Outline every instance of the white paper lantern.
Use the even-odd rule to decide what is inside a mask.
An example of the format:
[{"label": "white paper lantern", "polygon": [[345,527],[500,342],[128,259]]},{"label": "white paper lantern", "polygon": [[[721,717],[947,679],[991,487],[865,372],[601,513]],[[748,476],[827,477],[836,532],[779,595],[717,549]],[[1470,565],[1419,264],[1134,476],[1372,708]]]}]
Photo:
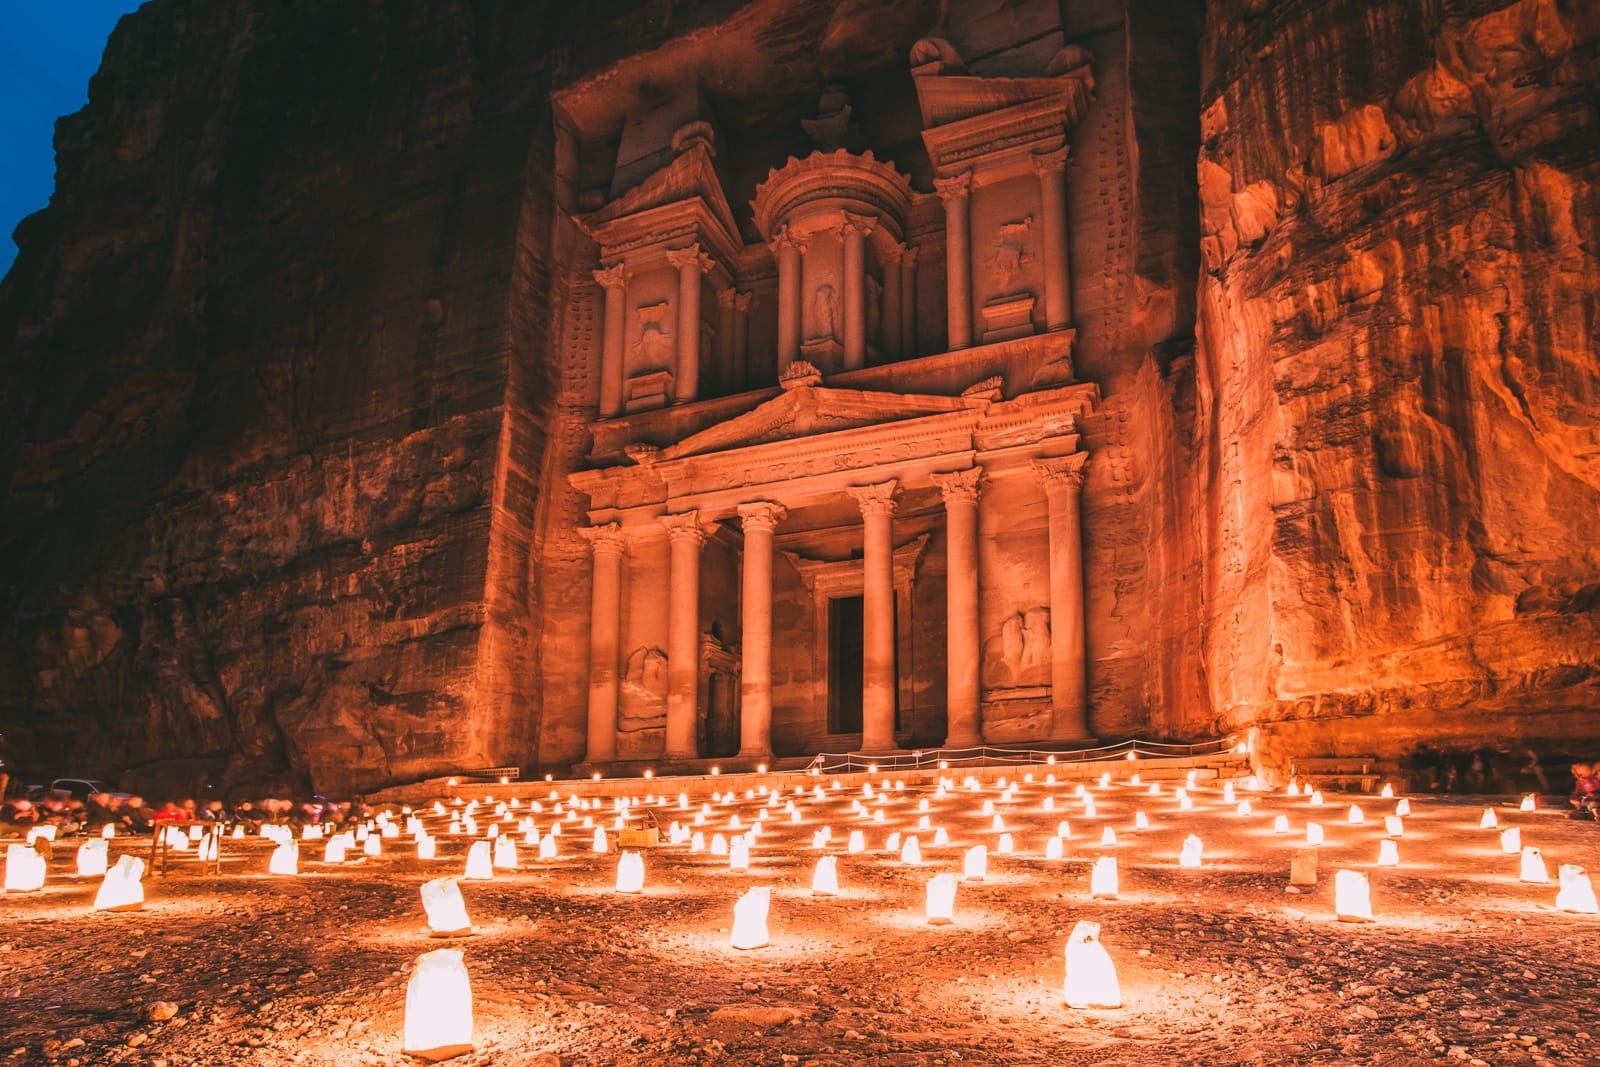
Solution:
[{"label": "white paper lantern", "polygon": [[1571,864],[1562,864],[1558,871],[1560,885],[1555,906],[1560,910],[1581,914],[1600,914],[1600,906],[1597,902],[1594,888],[1583,867]]},{"label": "white paper lantern", "polygon": [[976,845],[964,851],[964,868],[963,877],[968,880],[981,881],[987,879],[988,849],[983,845]]},{"label": "white paper lantern", "polygon": [[1408,798],[1401,798],[1396,803],[1394,813],[1397,816],[1403,817],[1411,814],[1411,805]]},{"label": "white paper lantern", "polygon": [[343,834],[337,834],[327,839],[324,850],[323,862],[327,864],[339,864],[344,862],[346,857],[346,842]]},{"label": "white paper lantern", "polygon": [[1203,842],[1198,836],[1190,834],[1186,837],[1180,854],[1179,865],[1185,868],[1198,868],[1202,866],[1203,856]]},{"label": "white paper lantern", "polygon": [[1347,824],[1352,825],[1360,825],[1364,823],[1364,813],[1359,805],[1351,804],[1347,810]]},{"label": "white paper lantern", "polygon": [[625,850],[620,854],[617,867],[615,887],[618,893],[637,894],[643,891],[645,875],[644,861],[640,852],[632,850]]},{"label": "white paper lantern", "polygon": [[1520,880],[1524,882],[1545,884],[1549,882],[1548,872],[1539,849],[1533,846],[1524,846],[1520,853]]},{"label": "white paper lantern", "polygon": [[1523,797],[1520,806],[1520,810],[1524,812],[1531,812],[1536,810],[1536,798],[1534,794],[1528,794]]},{"label": "white paper lantern", "polygon": [[1055,836],[1064,839],[1068,839],[1072,836],[1069,821],[1063,820],[1058,822]]},{"label": "white paper lantern", "polygon": [[814,869],[811,891],[813,895],[822,896],[834,896],[839,894],[839,888],[837,878],[837,862],[835,856],[823,856],[818,859]]},{"label": "white paper lantern", "polygon": [[278,843],[269,860],[269,874],[276,875],[298,875],[298,843],[293,840],[285,840]]},{"label": "white paper lantern", "polygon": [[1519,854],[1522,848],[1520,830],[1516,827],[1511,827],[1503,830],[1500,835],[1500,842],[1502,850],[1505,854]]},{"label": "white paper lantern", "polygon": [[464,876],[470,880],[492,880],[493,874],[491,847],[488,841],[481,840],[473,843],[470,847],[466,861]]},{"label": "white paper lantern", "polygon": [[1495,829],[1498,825],[1498,819],[1497,814],[1493,808],[1484,808],[1478,825],[1480,829]]},{"label": "white paper lantern", "polygon": [[538,847],[538,860],[552,860],[558,858],[558,837],[552,834],[548,834],[540,840]]},{"label": "white paper lantern", "polygon": [[1310,793],[1309,800],[1310,806],[1317,807],[1323,806],[1324,802],[1323,794],[1318,790],[1314,790]]},{"label": "white paper lantern", "polygon": [[[106,823],[102,828],[100,834],[101,838],[108,840],[116,838],[116,824],[112,823]],[[243,828],[242,825],[235,828],[236,830],[242,832]]]},{"label": "white paper lantern", "polygon": [[105,839],[94,839],[83,842],[77,850],[75,860],[77,878],[104,876],[108,867],[108,845]]},{"label": "white paper lantern", "polygon": [[1147,814],[1141,810],[1136,812],[1135,817],[1135,830],[1144,830],[1149,829],[1150,825]]},{"label": "white paper lantern", "polygon": [[996,848],[996,853],[1000,855],[1011,855],[1014,851],[1014,844],[1013,835],[1009,833],[1003,833],[998,837]]},{"label": "white paper lantern", "polygon": [[1103,830],[1100,842],[1101,846],[1106,847],[1115,846],[1117,843],[1117,835],[1112,827],[1107,826]]},{"label": "white paper lantern", "polygon": [[381,855],[382,847],[382,836],[375,834],[370,834],[363,843],[362,848],[363,854],[368,857],[377,857]]},{"label": "white paper lantern", "polygon": [[953,922],[953,912],[957,881],[953,874],[945,873],[932,877],[927,884],[925,910],[926,920],[929,924],[942,925]]},{"label": "white paper lantern", "polygon": [[503,835],[494,839],[493,852],[493,867],[497,869],[510,870],[515,870],[519,868],[519,859],[516,841],[508,835]]},{"label": "white paper lantern", "polygon": [[1079,1009],[1100,1008],[1117,1008],[1121,1006],[1120,986],[1113,962],[1099,940],[1100,924],[1080,920],[1069,935],[1065,948],[1065,966],[1063,997],[1068,1006]]},{"label": "white paper lantern", "polygon": [[1273,830],[1274,834],[1287,834],[1292,832],[1289,820],[1287,816],[1281,814],[1274,817]]},{"label": "white paper lantern", "polygon": [[711,839],[710,850],[711,854],[715,856],[727,856],[729,850],[727,837],[720,833],[715,833]]},{"label": "white paper lantern", "polygon": [[1238,816],[1248,816],[1253,814],[1253,805],[1249,799],[1245,799],[1238,802],[1235,811]]},{"label": "white paper lantern", "polygon": [[1373,920],[1369,881],[1365,873],[1346,869],[1336,871],[1335,884],[1335,909],[1338,920],[1347,922],[1368,922]]},{"label": "white paper lantern", "polygon": [[1325,835],[1324,830],[1321,824],[1314,821],[1309,821],[1306,825],[1306,843],[1310,846],[1319,846],[1323,844],[1325,840]]},{"label": "white paper lantern", "polygon": [[750,863],[749,839],[744,835],[735,835],[730,842],[728,853],[729,865],[730,870],[741,871],[748,870]]},{"label": "white paper lantern", "polygon": [[902,864],[912,866],[919,866],[922,862],[922,854],[917,836],[907,838],[901,849],[900,859]]},{"label": "white paper lantern", "polygon": [[142,878],[144,867],[143,861],[130,855],[123,855],[106,873],[97,892],[93,905],[94,910],[128,911],[141,909],[145,899]]},{"label": "white paper lantern", "polygon": [[1401,817],[1393,815],[1384,816],[1385,833],[1387,836],[1397,838],[1404,836],[1404,823]]},{"label": "white paper lantern", "polygon": [[1223,788],[1223,801],[1230,804],[1235,802],[1236,796],[1234,783],[1230,781],[1224,783]]},{"label": "white paper lantern", "polygon": [[592,842],[592,849],[595,854],[604,854],[609,852],[609,842],[604,827],[595,826]]},{"label": "white paper lantern", "polygon": [[901,834],[897,831],[889,834],[884,847],[886,852],[897,852],[900,850]]},{"label": "white paper lantern", "polygon": [[[232,839],[236,840],[245,838],[245,828],[243,824],[236,824],[230,835]],[[113,829],[109,823],[106,829]],[[113,834],[102,835],[108,837],[114,836]]]},{"label": "white paper lantern", "polygon": [[1380,841],[1380,850],[1377,865],[1384,867],[1398,866],[1399,862],[1398,844],[1393,838],[1385,838]]},{"label": "white paper lantern", "polygon": [[1118,866],[1115,857],[1097,857],[1091,870],[1091,897],[1116,899],[1119,892]]},{"label": "white paper lantern", "polygon": [[1045,860],[1050,861],[1062,860],[1064,851],[1062,839],[1056,836],[1052,836],[1046,839],[1045,854]]},{"label": "white paper lantern", "polygon": [[436,853],[436,846],[435,839],[423,833],[416,838],[416,859],[426,861],[435,859]]},{"label": "white paper lantern", "polygon": [[450,937],[463,936],[471,933],[471,923],[466,911],[463,897],[456,881],[450,878],[439,878],[424,883],[421,887],[421,896],[431,937]]},{"label": "white paper lantern", "polygon": [[404,1023],[403,1046],[405,1052],[429,1060],[442,1060],[466,1053],[472,1049],[473,1010],[470,982],[461,950],[439,949],[424,954],[418,958],[407,987]]},{"label": "white paper lantern", "polygon": [[765,886],[747,890],[734,905],[734,920],[731,942],[733,948],[747,950],[763,947],[769,942],[768,919],[771,890]]},{"label": "white paper lantern", "polygon": [[1391,784],[1385,783],[1379,795],[1383,798],[1392,798],[1394,795],[1394,790]]}]

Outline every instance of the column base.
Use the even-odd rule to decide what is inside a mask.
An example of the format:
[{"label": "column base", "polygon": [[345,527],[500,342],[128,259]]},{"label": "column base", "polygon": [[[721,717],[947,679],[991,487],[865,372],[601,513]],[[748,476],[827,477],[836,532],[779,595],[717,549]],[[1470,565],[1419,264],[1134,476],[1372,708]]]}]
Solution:
[{"label": "column base", "polygon": [[975,748],[984,746],[984,742],[981,736],[975,734],[964,736],[948,736],[939,747],[944,748]]},{"label": "column base", "polygon": [[664,760],[683,761],[695,761],[701,758],[697,750],[692,750],[674,751],[666,751],[663,756]]},{"label": "column base", "polygon": [[770,748],[766,749],[741,749],[735,758],[740,760],[755,759],[770,759],[773,754]]}]

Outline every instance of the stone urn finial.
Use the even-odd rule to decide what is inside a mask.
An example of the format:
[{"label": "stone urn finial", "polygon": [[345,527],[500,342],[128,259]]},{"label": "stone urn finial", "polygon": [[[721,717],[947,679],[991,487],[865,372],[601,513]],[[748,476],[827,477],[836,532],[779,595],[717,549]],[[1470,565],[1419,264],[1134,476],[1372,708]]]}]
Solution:
[{"label": "stone urn finial", "polygon": [[788,390],[819,385],[822,380],[822,374],[816,366],[806,360],[795,360],[788,365],[780,375],[779,382],[781,388]]}]

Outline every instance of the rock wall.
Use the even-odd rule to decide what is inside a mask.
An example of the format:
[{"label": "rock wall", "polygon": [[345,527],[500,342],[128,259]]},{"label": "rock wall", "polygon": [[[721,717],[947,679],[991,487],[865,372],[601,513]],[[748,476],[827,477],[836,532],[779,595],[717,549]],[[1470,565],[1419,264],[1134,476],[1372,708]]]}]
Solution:
[{"label": "rock wall", "polygon": [[1203,466],[1194,482],[1194,531],[1204,561],[1202,631],[1208,710],[1193,717],[1194,726],[1259,724],[1268,763],[1293,752],[1396,755],[1418,744],[1565,747],[1600,734],[1600,381],[1600,233],[1599,8],[1550,0],[1372,3],[1362,0],[1212,0],[1207,11],[1199,184],[1202,258],[1193,440]]}]

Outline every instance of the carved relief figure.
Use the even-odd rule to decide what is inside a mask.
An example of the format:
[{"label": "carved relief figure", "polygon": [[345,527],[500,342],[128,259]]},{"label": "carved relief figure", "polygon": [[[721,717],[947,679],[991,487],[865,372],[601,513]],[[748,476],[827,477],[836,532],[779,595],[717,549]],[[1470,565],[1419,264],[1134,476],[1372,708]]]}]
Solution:
[{"label": "carved relief figure", "polygon": [[646,694],[665,699],[667,682],[667,655],[658,648],[639,647],[629,657],[623,683]]},{"label": "carved relief figure", "polygon": [[836,293],[832,284],[823,284],[816,290],[813,300],[813,322],[815,326],[814,338],[832,338],[837,336],[836,324],[837,320]]},{"label": "carved relief figure", "polygon": [[1013,614],[1002,621],[999,632],[984,644],[983,676],[986,688],[995,689],[1041,686],[1048,684],[1050,671],[1050,630],[1048,609],[1040,607]]},{"label": "carved relief figure", "polygon": [[1033,220],[1031,215],[1017,222],[1000,224],[995,252],[990,259],[1003,288],[1010,289],[1033,257],[1026,247],[1025,238],[1031,230]]},{"label": "carved relief figure", "polygon": [[633,347],[637,364],[644,367],[671,367],[673,359],[673,343],[671,333],[667,326],[669,305],[665,302],[638,307],[636,313],[639,323],[639,335]]}]

